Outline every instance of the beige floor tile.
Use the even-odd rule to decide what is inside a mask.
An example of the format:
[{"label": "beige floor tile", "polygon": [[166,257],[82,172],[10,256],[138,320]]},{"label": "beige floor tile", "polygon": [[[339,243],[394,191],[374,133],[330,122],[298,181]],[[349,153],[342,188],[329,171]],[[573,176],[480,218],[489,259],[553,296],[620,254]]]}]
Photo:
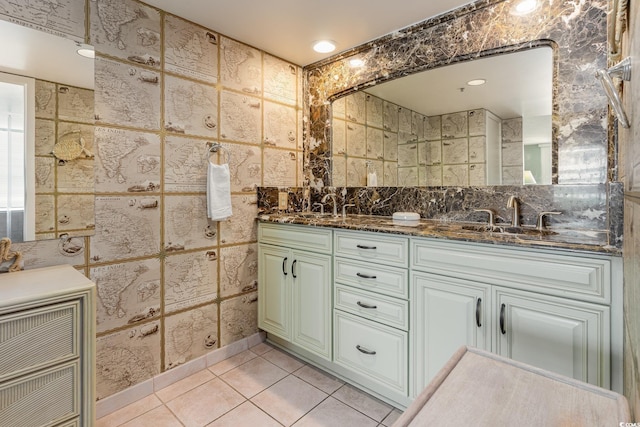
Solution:
[{"label": "beige floor tile", "polygon": [[345,404],[331,397],[329,397],[317,406],[294,425],[296,427],[330,427],[337,426],[360,427],[374,427],[378,425],[377,422]]},{"label": "beige floor tile", "polygon": [[182,425],[166,406],[162,405],[126,423],[121,427],[147,427],[151,426],[156,427],[182,427]]},{"label": "beige floor tile", "polygon": [[274,347],[269,344],[263,342],[259,344],[250,348],[251,351],[258,355],[261,355],[274,349]]},{"label": "beige floor tile", "polygon": [[247,401],[210,424],[206,427],[241,427],[245,426],[250,427],[281,427],[281,424],[276,421],[264,412],[248,401]]},{"label": "beige floor tile", "polygon": [[262,357],[267,360],[286,371],[291,373],[299,369],[305,365],[304,363],[288,354],[278,349],[275,349],[271,351],[263,354]]},{"label": "beige floor tile", "polygon": [[402,413],[403,412],[398,409],[394,409],[382,422],[382,426],[383,425],[387,427],[391,427],[397,420],[402,414]]},{"label": "beige floor tile", "polygon": [[251,399],[253,403],[285,426],[289,426],[302,417],[315,406],[329,396],[327,394],[303,381],[297,377],[290,375],[262,392]]},{"label": "beige floor tile", "polygon": [[267,361],[262,358],[256,358],[220,376],[221,379],[249,399],[269,387],[286,376],[287,372]]},{"label": "beige floor tile", "polygon": [[344,382],[316,368],[309,365],[306,365],[293,373],[296,376],[325,392],[326,393],[331,394],[344,385]]},{"label": "beige floor tile", "polygon": [[154,393],[165,403],[192,389],[209,381],[215,378],[214,374],[205,369],[181,380]]},{"label": "beige floor tile", "polygon": [[214,420],[244,402],[245,400],[242,396],[218,378],[212,380],[189,391],[172,400],[166,404],[182,423],[188,427],[201,427]]},{"label": "beige floor tile", "polygon": [[379,422],[381,422],[391,411],[393,407],[349,385],[344,385],[331,396],[337,399]]},{"label": "beige floor tile", "polygon": [[114,427],[119,426],[163,404],[155,395],[150,395],[110,414],[97,420],[96,423],[96,427]]},{"label": "beige floor tile", "polygon": [[248,350],[240,353],[209,367],[209,370],[214,374],[219,376],[257,357],[256,353]]}]

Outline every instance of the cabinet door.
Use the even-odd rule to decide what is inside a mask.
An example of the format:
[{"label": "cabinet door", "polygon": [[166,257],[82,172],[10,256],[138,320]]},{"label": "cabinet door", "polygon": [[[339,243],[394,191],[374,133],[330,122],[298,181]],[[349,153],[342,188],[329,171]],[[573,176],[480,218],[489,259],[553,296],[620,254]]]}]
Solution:
[{"label": "cabinet door", "polygon": [[260,243],[259,247],[258,296],[258,325],[261,329],[287,340],[291,340],[291,289],[290,284],[292,257],[291,251],[287,249]]},{"label": "cabinet door", "polygon": [[290,272],[292,279],[293,309],[293,342],[310,351],[327,359],[331,359],[331,303],[332,267],[331,256],[301,251],[293,251],[293,259]]},{"label": "cabinet door", "polygon": [[610,388],[610,315],[608,307],[595,304],[579,302],[562,298],[532,294],[496,287],[494,296],[496,321],[495,333],[496,353],[538,367],[602,387]]},{"label": "cabinet door", "polygon": [[413,272],[411,278],[411,336],[412,360],[411,364],[413,371],[412,398],[417,395],[450,358],[460,346],[467,345],[487,350],[491,349],[491,318],[488,314],[491,309],[491,299],[490,285],[430,274]]}]

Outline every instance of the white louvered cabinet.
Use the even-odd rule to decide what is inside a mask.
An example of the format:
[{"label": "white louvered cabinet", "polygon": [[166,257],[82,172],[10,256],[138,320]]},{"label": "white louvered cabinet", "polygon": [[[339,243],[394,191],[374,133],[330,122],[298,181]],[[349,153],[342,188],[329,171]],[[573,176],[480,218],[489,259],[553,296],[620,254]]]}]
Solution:
[{"label": "white louvered cabinet", "polygon": [[0,427],[81,426],[92,426],[94,422],[95,378],[94,370],[95,360],[95,285],[71,266],[57,266],[0,275]]}]

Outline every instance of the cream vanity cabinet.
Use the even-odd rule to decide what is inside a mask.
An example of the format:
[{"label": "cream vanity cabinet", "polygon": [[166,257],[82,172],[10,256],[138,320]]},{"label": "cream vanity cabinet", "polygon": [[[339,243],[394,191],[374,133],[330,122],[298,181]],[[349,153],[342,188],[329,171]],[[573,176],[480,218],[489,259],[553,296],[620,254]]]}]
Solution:
[{"label": "cream vanity cabinet", "polygon": [[460,345],[473,346],[605,388],[621,389],[621,375],[611,373],[620,371],[621,344],[622,338],[610,331],[622,329],[620,259],[603,255],[540,250],[415,238],[412,242],[411,275],[411,340],[412,396],[417,396]]},{"label": "cream vanity cabinet", "polygon": [[265,223],[260,223],[258,230],[259,235],[258,308],[258,326],[265,331],[301,347],[315,355],[327,360],[331,359],[331,300],[332,278],[332,229]]},{"label": "cream vanity cabinet", "polygon": [[50,426],[72,426],[89,427],[94,424],[95,378],[95,286],[90,280],[70,266],[57,266],[0,275],[0,425],[21,427]]}]

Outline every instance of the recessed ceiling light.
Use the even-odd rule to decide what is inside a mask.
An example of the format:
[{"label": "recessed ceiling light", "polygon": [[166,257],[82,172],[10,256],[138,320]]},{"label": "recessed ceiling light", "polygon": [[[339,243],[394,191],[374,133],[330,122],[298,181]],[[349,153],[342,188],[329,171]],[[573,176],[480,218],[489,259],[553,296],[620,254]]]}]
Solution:
[{"label": "recessed ceiling light", "polygon": [[321,40],[319,41],[314,42],[313,48],[316,52],[321,53],[329,53],[334,51],[336,47],[336,43],[330,40]]},{"label": "recessed ceiling light", "polygon": [[467,82],[467,85],[472,86],[478,86],[482,85],[486,83],[486,80],[484,79],[474,79]]},{"label": "recessed ceiling light", "polygon": [[95,58],[95,51],[93,47],[94,46],[83,44],[78,42],[76,43],[77,47],[77,54],[84,57],[92,59]]},{"label": "recessed ceiling light", "polygon": [[538,4],[537,0],[521,0],[515,7],[515,13],[519,15],[525,15],[532,12],[537,8]]},{"label": "recessed ceiling light", "polygon": [[364,66],[365,62],[360,58],[354,58],[350,59],[349,63],[351,67],[356,68]]}]

